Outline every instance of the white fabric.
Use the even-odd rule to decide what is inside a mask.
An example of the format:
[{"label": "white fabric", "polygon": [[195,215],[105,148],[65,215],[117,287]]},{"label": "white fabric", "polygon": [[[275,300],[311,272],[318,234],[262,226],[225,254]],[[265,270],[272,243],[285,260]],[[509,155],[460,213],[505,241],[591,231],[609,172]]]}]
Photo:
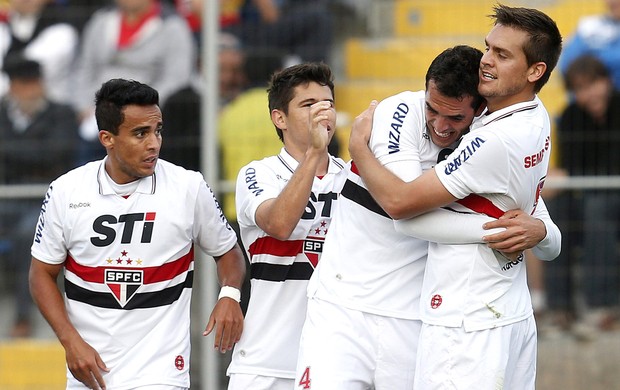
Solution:
[{"label": "white fabric", "polygon": [[536,325],[533,316],[523,321],[501,327],[475,332],[466,332],[463,327],[452,328],[423,324],[420,337],[414,389],[435,390],[493,390],[497,389],[516,390],[531,390],[535,388],[537,344]]},{"label": "white fabric", "polygon": [[[482,228],[483,224],[496,219],[483,214],[467,213],[468,218],[463,218],[463,214],[450,209],[440,208],[410,219],[394,220],[396,230],[404,234],[428,241],[443,244],[450,244],[483,243],[482,236],[503,232],[505,228],[496,228],[486,230]],[[542,197],[532,216],[539,219],[545,224],[547,235],[532,251],[539,260],[553,260],[559,255],[561,247],[561,233],[557,225],[552,221]],[[451,226],[447,231],[445,226]]]},{"label": "white fabric", "polygon": [[[71,25],[64,23],[59,23],[48,27],[24,48],[24,54],[28,59],[35,60],[41,64],[47,94],[54,101],[65,103],[69,103],[72,89],[72,80],[74,61],[76,57],[79,37],[76,29]],[[0,69],[3,65],[3,62],[11,43],[11,30],[8,23],[0,23]],[[2,72],[0,78],[0,97],[8,92],[8,77]]]},{"label": "white fabric", "polygon": [[[301,349],[313,351],[304,357],[305,365],[325,367],[320,380],[343,386],[334,388],[355,388],[355,378],[361,378],[358,383],[374,384],[378,388],[397,389],[410,387],[411,377],[406,374],[408,370],[402,369],[387,382],[366,372],[367,368],[381,365],[382,356],[359,353],[359,350],[379,348],[385,335],[378,335],[371,331],[367,318],[380,318],[387,323],[401,323],[402,333],[411,336],[400,337],[400,343],[393,343],[390,353],[413,368],[415,350],[410,343],[417,338],[417,329],[414,325],[419,323],[419,301],[428,243],[396,231],[393,221],[372,201],[363,181],[351,164],[347,168],[347,179],[324,246],[322,260],[309,283],[308,292],[311,301],[324,301],[333,304],[334,311],[341,310],[342,314],[324,315],[318,305],[308,306],[308,319],[319,317],[321,321],[305,321],[304,334],[310,335],[303,340]],[[405,181],[413,180],[436,163],[441,148],[433,144],[426,131],[425,110],[425,91],[412,92],[408,91],[385,99],[377,107],[374,114],[372,136],[369,144],[376,157],[389,169]],[[345,365],[349,365],[354,372],[337,373]],[[333,348],[339,337],[344,337],[342,348]],[[456,230],[454,234],[468,234],[469,228]],[[444,230],[450,230],[452,221],[442,225]],[[320,337],[328,331],[332,338]],[[304,375],[298,368],[297,377]]]},{"label": "white fabric", "polygon": [[232,390],[290,390],[294,388],[294,379],[270,377],[251,374],[232,374],[230,377],[227,389]]},{"label": "white fabric", "polygon": [[[537,97],[534,101],[516,104],[488,115],[481,116],[472,126],[472,130],[463,139],[458,149],[448,159],[436,165],[435,170],[441,182],[455,197],[464,198],[470,194],[481,194],[468,197],[465,201],[474,200],[466,205],[457,202],[449,206],[458,211],[479,212],[483,209],[499,212],[517,208],[529,212],[534,211],[546,175],[550,152],[550,125],[547,111]],[[525,264],[521,261],[509,262],[483,244],[448,245],[430,243],[429,252],[421,298],[422,321],[429,324],[457,327],[464,325],[466,331],[481,330],[514,323],[532,315],[532,306],[526,279]]]},{"label": "white fabric", "polygon": [[266,200],[276,198],[288,183],[298,165],[297,161],[282,149],[279,155],[252,162],[241,169],[237,180],[236,197],[237,215],[242,241],[250,260],[251,292],[242,336],[234,349],[231,363],[227,371],[229,375],[239,373],[294,379],[301,330],[306,312],[306,291],[308,282],[320,258],[325,235],[331,227],[331,220],[341,188],[345,178],[343,161],[331,156],[327,174],[321,178],[315,177],[312,187],[312,193],[305,211],[288,240],[280,241],[270,237],[257,226],[255,219],[256,209]]},{"label": "white fabric", "polygon": [[[309,296],[319,298],[348,308],[391,317],[410,319],[419,319],[419,297],[427,251],[427,242],[414,239],[396,231],[392,219],[371,210],[368,203],[343,195],[335,211],[331,228],[323,249],[323,261],[314,274],[308,289]],[[435,164],[440,148],[433,144],[426,133],[424,111],[425,91],[399,93],[382,101],[375,109],[370,147],[377,158],[392,171],[404,180],[410,181]],[[369,196],[362,178],[349,165],[347,169],[348,183],[344,186],[351,186],[364,195]],[[393,119],[396,114],[401,120]]]},{"label": "white fabric", "polygon": [[339,390],[362,390],[371,389],[380,390],[411,389],[413,385],[416,354],[421,321],[382,316],[344,308],[320,299],[310,299],[308,305],[308,315],[302,334],[302,338],[294,389]]},{"label": "white fabric", "polygon": [[[116,194],[105,176],[104,160],[91,163],[71,171],[52,182],[45,197],[32,248],[32,256],[48,264],[65,264],[66,305],[70,319],[85,340],[97,350],[111,371],[103,375],[109,389],[127,389],[154,384],[189,387],[190,343],[190,305],[194,264],[194,243],[211,256],[220,256],[236,245],[236,235],[225,219],[211,191],[199,173],[186,170],[159,159],[154,175],[139,180],[135,193],[125,198]],[[83,388],[68,371],[68,388]]]}]

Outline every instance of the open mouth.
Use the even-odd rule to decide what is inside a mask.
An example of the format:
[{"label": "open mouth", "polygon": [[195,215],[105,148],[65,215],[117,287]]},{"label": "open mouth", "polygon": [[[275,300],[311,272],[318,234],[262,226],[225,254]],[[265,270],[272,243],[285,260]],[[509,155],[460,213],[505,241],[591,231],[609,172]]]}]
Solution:
[{"label": "open mouth", "polygon": [[435,134],[440,138],[444,138],[444,139],[448,138],[453,134],[451,131],[445,132],[439,132],[435,129],[433,128],[432,130],[434,134]]},{"label": "open mouth", "polygon": [[490,73],[486,72],[481,72],[482,76],[483,79],[488,80],[494,80],[498,78],[496,77]]}]

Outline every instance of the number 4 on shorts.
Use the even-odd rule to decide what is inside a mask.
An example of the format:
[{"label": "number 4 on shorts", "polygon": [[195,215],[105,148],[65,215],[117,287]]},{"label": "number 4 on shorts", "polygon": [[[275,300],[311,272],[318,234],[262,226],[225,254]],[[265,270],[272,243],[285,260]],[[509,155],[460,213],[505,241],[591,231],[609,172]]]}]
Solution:
[{"label": "number 4 on shorts", "polygon": [[311,389],[310,371],[310,367],[306,367],[304,371],[298,384],[298,386],[302,389]]}]

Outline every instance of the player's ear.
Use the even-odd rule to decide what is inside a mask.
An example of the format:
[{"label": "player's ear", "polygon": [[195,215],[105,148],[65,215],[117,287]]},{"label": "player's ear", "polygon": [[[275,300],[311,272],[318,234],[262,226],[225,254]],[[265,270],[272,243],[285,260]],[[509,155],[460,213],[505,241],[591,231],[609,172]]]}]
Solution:
[{"label": "player's ear", "polygon": [[283,112],[277,109],[273,109],[271,112],[271,117],[272,121],[277,128],[282,129],[280,130],[286,129],[286,125],[285,116]]},{"label": "player's ear", "polygon": [[113,134],[106,130],[100,130],[98,134],[98,138],[101,144],[107,149],[107,148],[112,146],[114,142],[113,139]]},{"label": "player's ear", "polygon": [[530,66],[529,70],[528,71],[528,81],[531,83],[536,83],[545,73],[547,69],[547,66],[545,62],[537,62]]}]

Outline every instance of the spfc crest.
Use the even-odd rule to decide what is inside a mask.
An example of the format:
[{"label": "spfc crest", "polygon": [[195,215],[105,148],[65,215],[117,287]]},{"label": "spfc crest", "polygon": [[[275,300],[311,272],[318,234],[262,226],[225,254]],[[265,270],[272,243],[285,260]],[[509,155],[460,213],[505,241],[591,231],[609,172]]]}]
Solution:
[{"label": "spfc crest", "polygon": [[312,238],[308,237],[303,244],[303,251],[306,256],[309,260],[315,269],[316,268],[323,248],[324,238]]},{"label": "spfc crest", "polygon": [[105,282],[112,292],[114,296],[121,306],[124,307],[143,283],[143,270],[110,269],[105,269]]}]

